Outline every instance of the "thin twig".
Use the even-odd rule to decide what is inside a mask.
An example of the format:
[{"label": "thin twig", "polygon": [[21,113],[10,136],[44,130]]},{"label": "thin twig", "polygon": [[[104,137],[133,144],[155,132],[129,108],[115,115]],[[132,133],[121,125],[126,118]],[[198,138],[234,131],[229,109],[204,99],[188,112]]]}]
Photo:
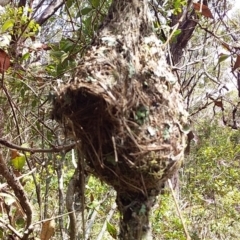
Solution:
[{"label": "thin twig", "polygon": [[20,239],[22,239],[22,235],[14,228],[10,225],[11,224],[6,223],[6,221],[1,218],[0,217],[0,222],[5,226],[12,232],[15,234],[13,235],[15,235]]},{"label": "thin twig", "polygon": [[184,234],[185,232],[186,238],[187,240],[191,240],[191,238],[189,234],[186,226],[184,222],[183,215],[182,217],[181,211],[178,204],[173,188],[172,184],[170,179],[168,179],[168,183],[173,197],[177,211],[182,223],[184,230]]},{"label": "thin twig", "polygon": [[[22,175],[18,177],[17,176],[17,180],[19,180],[27,176],[32,174],[32,173],[36,171],[36,168],[33,168],[32,170],[27,173]],[[0,184],[0,190],[8,186],[8,184],[6,183],[2,183],[4,184]]]},{"label": "thin twig", "polygon": [[36,225],[41,224],[43,223],[51,220],[60,218],[68,215],[73,212],[74,212],[76,211],[72,211],[70,212],[69,212],[56,216],[49,218],[44,219],[40,221],[38,221],[34,223],[31,225],[32,227]]},{"label": "thin twig", "polygon": [[[110,190],[99,203],[98,206],[96,206],[91,214],[91,218],[89,219],[87,223],[85,235],[85,239],[89,239],[92,228],[95,220],[98,215],[100,206],[110,197],[108,196],[111,196],[113,192],[113,190]],[[111,210],[110,211],[111,213]]]},{"label": "thin twig", "polygon": [[100,233],[99,234],[97,238],[97,240],[99,240],[103,239],[103,236],[106,230],[107,226],[107,224],[111,219],[117,207],[117,204],[114,202],[112,205],[112,206],[107,216],[102,228]]},{"label": "thin twig", "polygon": [[118,160],[118,156],[116,148],[116,144],[114,136],[112,136],[113,147],[114,149],[115,161],[117,164]]}]

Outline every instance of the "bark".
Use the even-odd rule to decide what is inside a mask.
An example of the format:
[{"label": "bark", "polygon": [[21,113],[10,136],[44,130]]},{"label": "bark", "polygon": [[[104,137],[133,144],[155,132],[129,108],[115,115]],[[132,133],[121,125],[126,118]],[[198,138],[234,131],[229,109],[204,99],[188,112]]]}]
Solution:
[{"label": "bark", "polygon": [[155,200],[155,196],[147,197],[141,194],[131,193],[121,192],[123,193],[118,193],[117,202],[118,208],[121,214],[120,225],[120,231],[119,240],[153,240],[152,235],[151,226],[149,218],[151,209],[154,204]]},{"label": "bark", "polygon": [[183,52],[192,36],[195,29],[197,25],[198,19],[198,17],[194,10],[192,9],[191,4],[191,0],[188,0],[188,3],[185,10],[183,8],[181,13],[177,15],[173,15],[172,18],[171,26],[173,27],[175,25],[179,23],[179,27],[177,28],[182,31],[181,32],[178,36],[176,40],[170,46],[171,55],[171,59],[169,59],[169,63],[176,65],[180,62],[181,58],[182,58]]},{"label": "bark", "polygon": [[180,61],[182,57],[183,53],[183,52],[192,36],[197,24],[196,18],[194,19],[193,20],[193,16],[197,17],[196,16],[195,12],[193,11],[188,19],[185,19],[179,28],[181,31],[181,32],[177,38],[176,42],[172,44],[170,48],[172,60],[173,65],[177,65]]}]

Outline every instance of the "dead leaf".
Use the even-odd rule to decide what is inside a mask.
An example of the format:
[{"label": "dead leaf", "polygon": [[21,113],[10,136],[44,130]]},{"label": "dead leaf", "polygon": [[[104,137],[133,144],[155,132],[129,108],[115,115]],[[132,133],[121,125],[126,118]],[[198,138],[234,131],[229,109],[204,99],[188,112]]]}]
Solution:
[{"label": "dead leaf", "polygon": [[11,159],[15,159],[15,158],[20,156],[20,153],[15,149],[10,149],[11,155]]},{"label": "dead leaf", "polygon": [[220,100],[215,100],[214,102],[215,106],[220,107],[222,110],[223,108],[223,102]]},{"label": "dead leaf", "polygon": [[52,219],[44,222],[43,221],[42,228],[40,236],[40,239],[43,240],[48,240],[54,235],[55,229],[55,221],[56,220]]},{"label": "dead leaf", "polygon": [[198,3],[193,3],[193,6],[194,10],[198,11],[204,16],[208,18],[214,19],[214,18],[210,10],[206,5]]},{"label": "dead leaf", "polygon": [[10,58],[8,54],[4,51],[1,49],[0,50],[0,73],[4,73],[10,66]]},{"label": "dead leaf", "polygon": [[237,58],[233,68],[232,71],[234,71],[238,68],[240,67],[240,55],[237,55]]}]

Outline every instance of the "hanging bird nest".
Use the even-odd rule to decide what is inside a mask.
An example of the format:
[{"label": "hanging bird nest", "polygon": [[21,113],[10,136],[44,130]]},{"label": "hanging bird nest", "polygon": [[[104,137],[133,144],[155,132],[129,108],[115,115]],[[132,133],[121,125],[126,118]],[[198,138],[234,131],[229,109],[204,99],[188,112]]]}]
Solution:
[{"label": "hanging bird nest", "polygon": [[[53,117],[60,122],[81,141],[81,150],[84,156],[86,163],[94,175],[111,185],[119,192],[147,192],[153,190],[159,190],[164,182],[174,174],[181,164],[185,145],[185,134],[183,129],[187,120],[186,113],[183,108],[183,102],[179,92],[179,86],[165,61],[164,53],[161,48],[161,43],[153,34],[141,29],[142,23],[146,24],[144,14],[139,17],[139,10],[130,7],[130,0],[127,7],[121,8],[121,12],[127,9],[125,14],[114,15],[118,20],[105,20],[105,25],[99,30],[98,37],[89,49],[78,67],[75,78],[69,83],[61,87],[54,101]],[[127,30],[122,26],[121,21],[127,22],[126,14],[137,17],[135,30],[129,29],[131,25],[127,24]],[[126,31],[131,31],[140,37],[128,36]],[[119,26],[113,32],[113,22]]]}]

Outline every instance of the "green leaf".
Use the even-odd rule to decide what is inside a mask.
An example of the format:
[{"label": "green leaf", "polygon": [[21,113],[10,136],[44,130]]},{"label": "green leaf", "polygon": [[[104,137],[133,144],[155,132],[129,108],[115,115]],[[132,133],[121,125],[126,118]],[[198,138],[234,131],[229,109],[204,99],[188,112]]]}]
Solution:
[{"label": "green leaf", "polygon": [[17,170],[22,170],[22,169],[24,166],[26,162],[26,160],[25,155],[21,154],[19,155],[21,156],[18,156],[13,159],[11,159],[11,163],[13,167]]},{"label": "green leaf", "polygon": [[60,43],[60,50],[63,50],[64,52],[68,52],[72,50],[73,46],[75,46],[75,45],[71,40],[67,39],[62,39]]},{"label": "green leaf", "polygon": [[65,52],[63,51],[52,51],[51,54],[52,56],[58,59],[62,57],[63,54],[64,56]]},{"label": "green leaf", "polygon": [[67,8],[69,8],[76,2],[73,0],[67,0],[66,3]]},{"label": "green leaf", "polygon": [[116,226],[114,226],[107,221],[107,230],[110,235],[115,239],[117,239],[117,231],[115,227]]},{"label": "green leaf", "polygon": [[25,53],[22,57],[22,60],[28,60],[30,56],[30,53],[29,52]]},{"label": "green leaf", "polygon": [[87,7],[83,9],[82,8],[81,13],[82,15],[86,15],[92,11],[92,8]]},{"label": "green leaf", "polygon": [[91,3],[94,8],[97,8],[100,4],[100,0],[91,0]]},{"label": "green leaf", "polygon": [[0,229],[0,239],[3,239],[4,233],[5,232],[7,232],[1,228]]},{"label": "green leaf", "polygon": [[7,20],[5,23],[4,23],[2,27],[2,31],[4,32],[13,27],[14,25],[14,20],[12,19]]},{"label": "green leaf", "polygon": [[67,59],[69,55],[68,53],[64,53],[64,55],[63,53],[60,59],[60,62],[63,63],[65,59]]},{"label": "green leaf", "polygon": [[24,218],[18,218],[16,221],[16,225],[19,227],[23,228],[25,224],[25,222]]},{"label": "green leaf", "polygon": [[219,56],[218,63],[220,63],[224,61],[229,57],[231,56],[227,54],[220,54]]},{"label": "green leaf", "polygon": [[85,28],[87,32],[87,34],[91,34],[92,32],[92,16],[89,16],[85,21],[84,19],[83,23],[85,26]]},{"label": "green leaf", "polygon": [[173,43],[175,43],[177,39],[177,37],[181,32],[180,28],[179,30],[178,28],[173,34],[171,41]]}]

